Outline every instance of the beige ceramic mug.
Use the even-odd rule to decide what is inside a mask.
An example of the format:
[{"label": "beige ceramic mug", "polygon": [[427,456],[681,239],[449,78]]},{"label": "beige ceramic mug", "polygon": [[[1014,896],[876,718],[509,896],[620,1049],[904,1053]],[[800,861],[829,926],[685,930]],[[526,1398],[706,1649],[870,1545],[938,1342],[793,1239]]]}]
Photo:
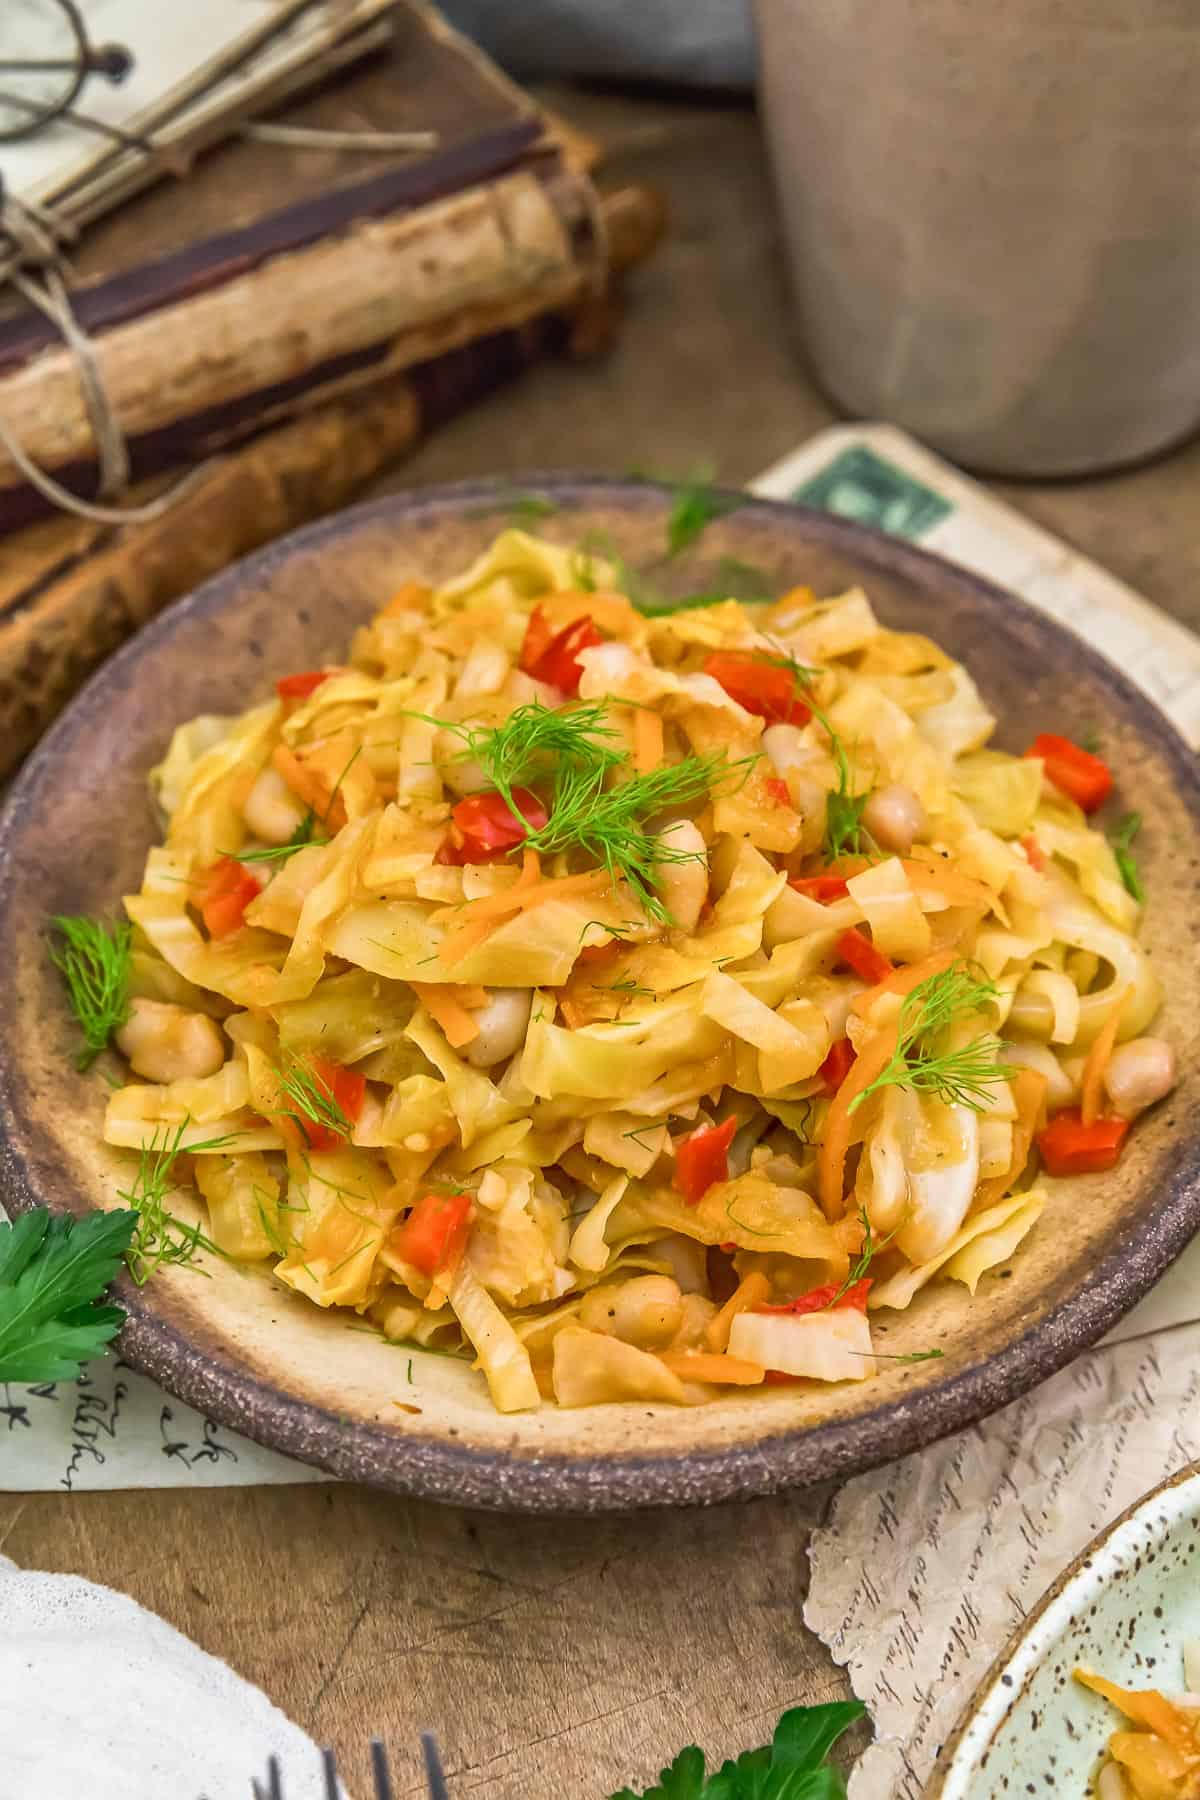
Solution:
[{"label": "beige ceramic mug", "polygon": [[1045,476],[1078,474],[1144,458],[1200,427],[1200,0],[758,0],[762,98],[804,337],[818,380],[847,412],[897,422],[959,462],[993,473]]}]

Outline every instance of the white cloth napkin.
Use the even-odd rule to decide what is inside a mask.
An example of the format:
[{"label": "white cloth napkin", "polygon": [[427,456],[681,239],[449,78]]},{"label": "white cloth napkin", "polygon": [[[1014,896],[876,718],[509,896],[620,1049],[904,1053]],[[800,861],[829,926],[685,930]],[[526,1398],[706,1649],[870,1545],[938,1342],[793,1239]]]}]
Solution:
[{"label": "white cloth napkin", "polygon": [[269,1756],[279,1757],[288,1800],[319,1800],[324,1792],[318,1748],[262,1692],[129,1598],[78,1577],[24,1571],[0,1556],[0,1800],[250,1800],[252,1777],[264,1782]]}]

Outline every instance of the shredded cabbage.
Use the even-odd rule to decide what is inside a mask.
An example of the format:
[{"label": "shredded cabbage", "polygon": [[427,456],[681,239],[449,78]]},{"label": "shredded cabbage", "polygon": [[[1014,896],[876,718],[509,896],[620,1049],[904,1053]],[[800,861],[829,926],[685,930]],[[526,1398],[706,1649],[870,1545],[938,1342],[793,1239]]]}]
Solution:
[{"label": "shredded cabbage", "polygon": [[[851,1306],[791,1314],[745,1310],[710,1332],[725,1298],[750,1275],[778,1302],[848,1278],[869,1226],[882,1260],[870,1304],[902,1307],[935,1276],[976,1289],[984,1273],[1012,1257],[1046,1200],[1017,1190],[1045,1119],[1078,1097],[1084,1056],[1121,1002],[1120,1038],[1145,1033],[1160,1004],[1160,983],[1136,935],[1141,912],[1103,831],[1045,779],[1042,761],[989,748],[994,721],[969,672],[925,636],[885,629],[862,591],[642,613],[619,560],[506,530],[456,579],[429,587],[398,567],[390,599],[306,694],[180,724],[150,780],[166,829],[130,896],[129,996],[203,1015],[204,1063],[175,1065],[139,1007],[137,1067],[177,1079],[131,1078],[107,1100],[104,1139],[132,1156],[122,1190],[147,1204],[167,1181],[194,1185],[205,1240],[318,1305],[362,1313],[390,1338],[476,1360],[496,1409],[625,1402],[693,1404],[722,1393],[720,1355],[738,1357],[737,1384],[772,1369],[825,1381],[866,1379],[876,1369],[868,1320]],[[611,1297],[649,1275],[668,1326],[646,1343],[592,1329],[597,1284]],[[861,810],[882,787],[909,789],[924,825],[897,853],[871,837]],[[297,839],[265,845],[264,794],[284,783]],[[985,1003],[944,1016],[922,997],[982,988]],[[881,959],[882,984],[860,973],[865,938]]]}]

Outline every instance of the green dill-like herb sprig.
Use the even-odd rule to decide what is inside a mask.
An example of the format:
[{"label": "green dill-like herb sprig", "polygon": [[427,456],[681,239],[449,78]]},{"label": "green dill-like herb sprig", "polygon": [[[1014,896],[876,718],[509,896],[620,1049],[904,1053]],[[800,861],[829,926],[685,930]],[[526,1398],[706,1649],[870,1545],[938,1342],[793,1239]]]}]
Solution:
[{"label": "green dill-like herb sprig", "polygon": [[812,688],[820,671],[802,664],[779,646],[772,655],[763,654],[761,660],[790,670],[796,682],[798,693],[828,737],[830,750],[837,773],[837,787],[828,793],[826,804],[826,828],[822,848],[823,859],[830,864],[845,856],[875,857],[883,854],[862,821],[869,793],[857,795],[852,792],[852,761],[839,734],[825,712],[813,703]]},{"label": "green dill-like herb sprig", "polygon": [[1123,884],[1131,896],[1140,904],[1144,904],[1146,896],[1132,845],[1142,826],[1142,814],[1135,812],[1124,816],[1109,834],[1109,839]]},{"label": "green dill-like herb sprig", "polygon": [[699,476],[674,486],[667,526],[667,554],[670,559],[676,557],[698,540],[710,523],[731,513],[744,504],[742,495],[721,492],[712,488],[705,477]]},{"label": "green dill-like herb sprig", "polygon": [[225,1149],[235,1141],[236,1134],[228,1134],[185,1147],[182,1141],[191,1121],[186,1119],[172,1132],[167,1126],[155,1130],[149,1143],[141,1147],[137,1171],[130,1189],[117,1190],[120,1198],[137,1214],[137,1222],[125,1257],[130,1274],[137,1286],[143,1286],[160,1266],[192,1266],[199,1250],[220,1254],[218,1247],[201,1229],[199,1224],[188,1225],[176,1217],[166,1205],[167,1197],[174,1187],[173,1168],[180,1153],[214,1153]]},{"label": "green dill-like herb sprig", "polygon": [[576,849],[604,867],[614,883],[622,880],[631,888],[648,916],[664,925],[671,920],[656,889],[663,866],[696,860],[696,853],[679,850],[646,829],[644,820],[658,812],[688,806],[707,797],[718,780],[733,768],[721,754],[689,757],[634,776],[615,786],[605,787],[603,774],[574,765],[562,764],[556,772],[552,801],[546,825],[524,837],[523,846],[547,855]]},{"label": "green dill-like herb sprig", "polygon": [[871,1095],[890,1085],[905,1087],[918,1093],[935,1094],[948,1104],[980,1110],[987,1105],[996,1083],[1014,1079],[1016,1068],[996,1061],[996,1041],[986,1035],[958,1048],[947,1048],[946,1037],[951,1027],[984,1010],[999,997],[995,984],[974,974],[966,962],[961,961],[924,979],[905,998],[900,1011],[897,1047],[880,1074],[849,1103],[851,1113]]},{"label": "green dill-like herb sprig", "polygon": [[[462,759],[476,761],[514,815],[530,826],[521,846],[546,855],[577,850],[603,866],[614,881],[623,880],[633,891],[649,917],[662,924],[671,922],[656,889],[664,865],[696,860],[696,854],[674,848],[646,829],[644,821],[658,812],[690,805],[707,797],[716,783],[728,774],[747,772],[750,762],[731,764],[721,754],[690,756],[610,786],[611,775],[628,760],[600,702],[555,711],[534,702],[516,709],[502,725],[492,728],[419,716],[462,738]],[[550,790],[547,824],[535,829],[521,811],[514,790],[539,783]]]},{"label": "green dill-like herb sprig", "polygon": [[365,747],[361,742],[352,752],[331,790],[329,800],[323,812],[319,815],[310,807],[286,844],[266,847],[248,852],[228,853],[233,861],[246,865],[283,862],[305,847],[323,847],[331,841],[327,836],[316,836],[316,825],[326,825],[335,800],[346,777]]},{"label": "green dill-like herb sprig", "polygon": [[84,1046],[77,1059],[77,1066],[85,1071],[108,1043],[109,1037],[125,1023],[129,1010],[128,991],[133,930],[128,922],[117,922],[110,930],[100,921],[89,917],[56,915],[50,919],[51,928],[61,935],[62,945],[50,944],[50,957],[63,976],[71,1006],[84,1034]]},{"label": "green dill-like herb sprig", "polygon": [[315,835],[317,821],[315,813],[310,807],[287,843],[235,854],[232,859],[244,865],[286,861],[304,847],[324,847],[330,840]]},{"label": "green dill-like herb sprig", "polygon": [[281,1116],[288,1118],[306,1135],[306,1126],[313,1126],[348,1140],[352,1132],[351,1121],[331,1090],[309,1064],[297,1059],[276,1065],[274,1071],[282,1096],[290,1103],[280,1109]]}]

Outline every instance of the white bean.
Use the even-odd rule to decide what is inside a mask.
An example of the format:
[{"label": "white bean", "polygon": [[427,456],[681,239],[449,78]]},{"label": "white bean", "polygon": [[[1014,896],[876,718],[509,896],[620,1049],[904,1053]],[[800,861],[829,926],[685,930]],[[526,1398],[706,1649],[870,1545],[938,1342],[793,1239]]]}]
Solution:
[{"label": "white bean", "polygon": [[683,1320],[683,1301],[679,1285],[669,1276],[648,1274],[622,1282],[603,1284],[584,1295],[578,1320],[585,1328],[607,1333],[639,1348],[650,1349],[666,1345],[676,1335]]},{"label": "white bean", "polygon": [[872,791],[863,810],[862,823],[881,849],[903,856],[911,851],[913,843],[924,835],[928,828],[928,819],[920,799],[910,787],[902,784],[890,784]]},{"label": "white bean", "polygon": [[708,891],[709,875],[707,845],[697,826],[692,821],[680,820],[666,827],[657,834],[659,841],[687,860],[672,860],[661,863],[658,870],[660,895],[673,924],[678,929],[689,933],[695,930]]},{"label": "white bean", "polygon": [[772,724],[763,731],[761,741],[762,747],[778,774],[785,777],[792,771],[800,768],[812,759],[812,751],[805,742],[801,728],[787,724]]},{"label": "white bean", "polygon": [[1002,1046],[1001,1062],[1033,1070],[1045,1077],[1047,1083],[1046,1100],[1049,1112],[1059,1111],[1074,1104],[1078,1100],[1079,1085],[1052,1050],[1044,1044],[1026,1041],[1016,1042],[1005,1041]]},{"label": "white bean", "polygon": [[273,767],[268,767],[258,776],[243,806],[243,818],[249,830],[262,842],[269,845],[282,845],[288,843],[306,816],[306,809]]},{"label": "white bean", "polygon": [[1165,1096],[1174,1087],[1177,1077],[1175,1051],[1166,1040],[1154,1037],[1141,1037],[1118,1046],[1113,1052],[1104,1076],[1104,1084],[1116,1110],[1122,1117],[1132,1118]]},{"label": "white bean", "polygon": [[128,1019],[116,1035],[116,1044],[135,1072],[151,1082],[164,1085],[182,1079],[201,1079],[216,1073],[225,1061],[225,1045],[220,1029],[210,1017],[175,1004],[137,997],[132,1000]]},{"label": "white bean", "polygon": [[489,990],[485,1006],[473,1013],[479,1032],[465,1047],[464,1054],[468,1062],[475,1068],[489,1068],[510,1057],[523,1045],[528,1027],[533,991],[527,988],[494,988]]}]

